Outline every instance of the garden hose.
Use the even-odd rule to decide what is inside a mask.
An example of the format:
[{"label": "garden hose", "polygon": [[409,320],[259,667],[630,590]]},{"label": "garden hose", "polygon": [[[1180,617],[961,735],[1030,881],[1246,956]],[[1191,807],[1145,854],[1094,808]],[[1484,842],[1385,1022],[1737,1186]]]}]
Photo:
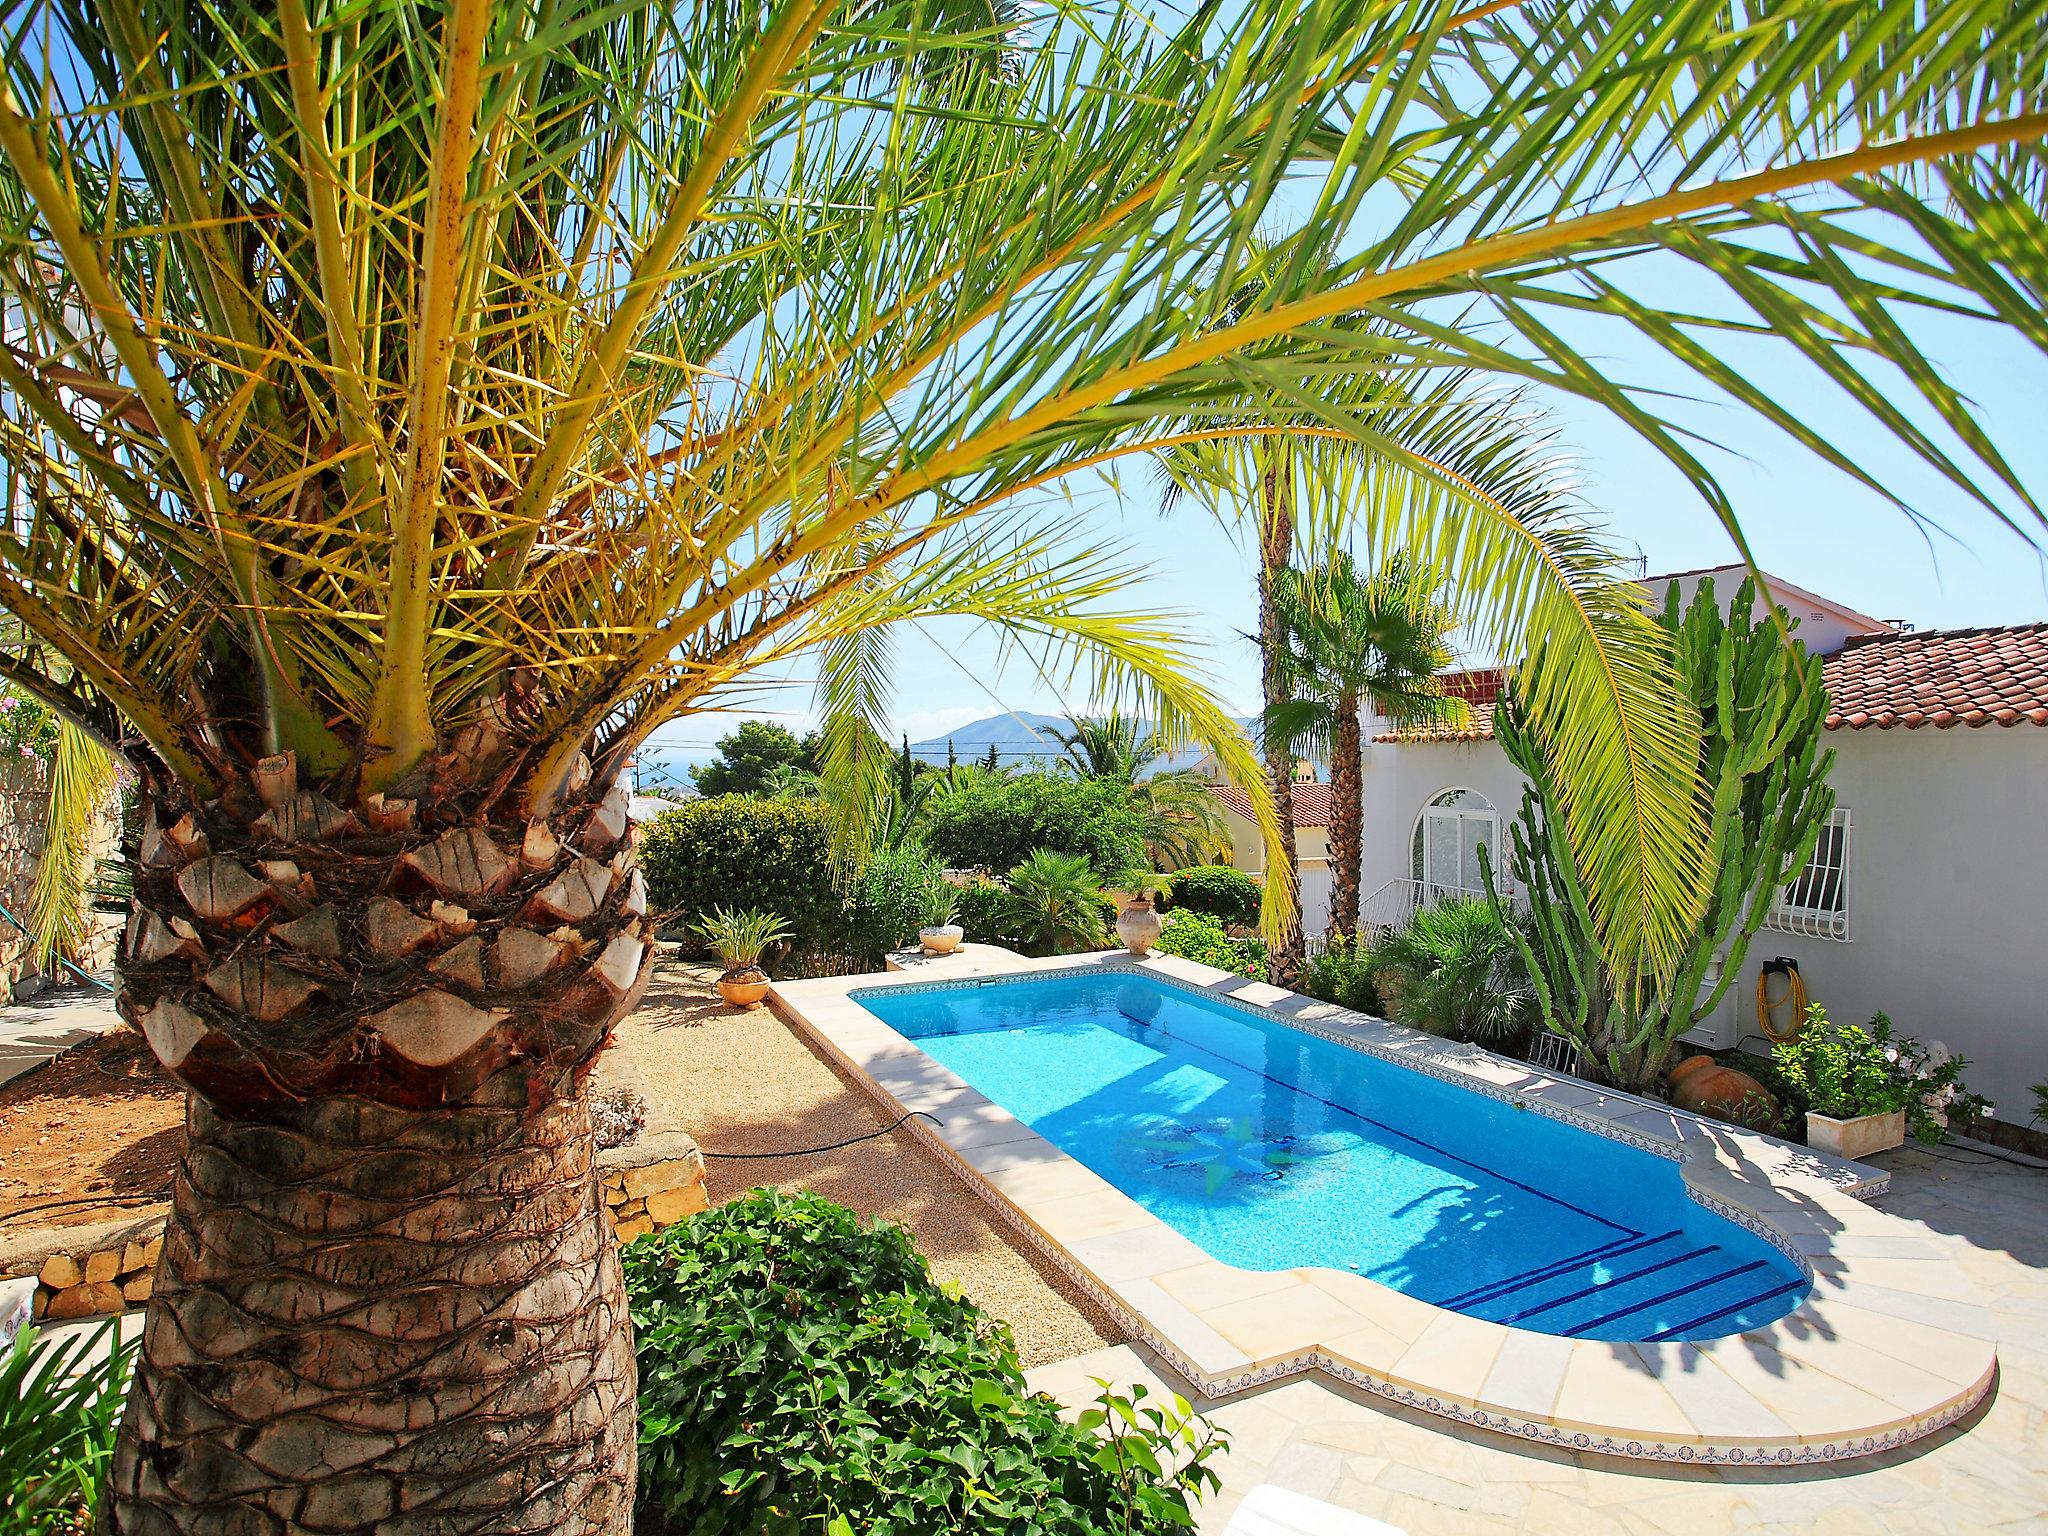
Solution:
[{"label": "garden hose", "polygon": [[[1756,984],[1756,1003],[1759,1028],[1765,1037],[1774,1042],[1787,1041],[1797,1036],[1804,1024],[1807,1008],[1807,996],[1798,963],[1795,959],[1781,956],[1765,963],[1760,969]],[[1769,980],[1774,974],[1784,976],[1788,983],[1785,991],[1774,1003],[1769,994]],[[1776,1009],[1787,1001],[1792,1004],[1789,1025],[1781,1030],[1776,1024]]]}]

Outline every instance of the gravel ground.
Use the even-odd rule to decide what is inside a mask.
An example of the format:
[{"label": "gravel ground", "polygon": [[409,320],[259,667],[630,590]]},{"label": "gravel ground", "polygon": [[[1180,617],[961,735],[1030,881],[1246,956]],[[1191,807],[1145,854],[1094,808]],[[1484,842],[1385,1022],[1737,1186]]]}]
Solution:
[{"label": "gravel ground", "polygon": [[[1010,1324],[1026,1367],[1067,1358],[1125,1338],[1114,1322],[1053,1269],[1020,1250],[979,1197],[921,1146],[906,1129],[838,1151],[795,1158],[737,1161],[707,1157],[709,1196],[717,1204],[751,1188],[807,1189],[908,1227],[937,1278],[957,1282],[972,1299]],[[766,1151],[831,1142],[881,1128],[887,1119],[868,1096],[829,1065],[770,1010],[729,1010],[712,990],[713,970],[666,962],[641,1007],[619,1027],[618,1038],[656,1092],[664,1094],[706,1153]]]}]

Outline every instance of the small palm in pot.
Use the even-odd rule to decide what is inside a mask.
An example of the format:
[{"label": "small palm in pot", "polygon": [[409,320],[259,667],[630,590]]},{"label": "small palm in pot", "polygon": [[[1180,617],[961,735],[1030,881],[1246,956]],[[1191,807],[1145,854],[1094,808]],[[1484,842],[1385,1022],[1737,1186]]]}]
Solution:
[{"label": "small palm in pot", "polygon": [[955,921],[959,900],[957,888],[944,880],[937,880],[927,887],[923,900],[923,925],[918,933],[921,945],[929,953],[946,955],[958,947],[964,937],[964,929]]},{"label": "small palm in pot", "polygon": [[717,985],[726,1002],[739,1007],[757,1007],[769,989],[769,978],[759,963],[769,946],[786,941],[792,934],[788,925],[779,915],[758,909],[732,910],[717,909],[690,929],[703,940],[725,967]]}]

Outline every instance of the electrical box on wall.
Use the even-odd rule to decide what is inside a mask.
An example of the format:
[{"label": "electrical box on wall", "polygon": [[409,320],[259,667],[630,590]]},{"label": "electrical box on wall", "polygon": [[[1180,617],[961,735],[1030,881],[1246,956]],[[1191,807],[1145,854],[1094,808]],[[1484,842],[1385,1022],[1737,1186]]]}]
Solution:
[{"label": "electrical box on wall", "polygon": [[[1732,984],[1712,1012],[1681,1037],[1681,1044],[1700,1050],[1719,1051],[1736,1048],[1742,1033],[1741,1014]],[[1709,963],[1701,983],[1702,994],[1710,993],[1720,979],[1724,957],[1717,953]]]}]

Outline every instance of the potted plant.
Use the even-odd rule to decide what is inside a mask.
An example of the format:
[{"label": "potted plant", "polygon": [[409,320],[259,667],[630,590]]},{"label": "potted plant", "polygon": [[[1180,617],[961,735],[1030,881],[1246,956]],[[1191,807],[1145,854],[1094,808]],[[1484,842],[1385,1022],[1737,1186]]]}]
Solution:
[{"label": "potted plant", "polygon": [[964,929],[955,920],[959,902],[958,889],[950,883],[942,879],[931,882],[924,893],[922,916],[925,924],[919,930],[920,943],[925,952],[936,955],[952,953],[964,939]]},{"label": "potted plant", "polygon": [[1806,1107],[1807,1145],[1842,1157],[1860,1157],[1901,1145],[1909,1130],[1919,1141],[1940,1142],[1951,1114],[1966,1119],[1983,1101],[1963,1088],[1960,1075],[1967,1063],[1937,1044],[1929,1047],[1909,1037],[1896,1036],[1888,1016],[1876,1013],[1869,1027],[1832,1025],[1822,1004],[1811,1004],[1799,1034],[1773,1047],[1773,1058],[1789,1089]]},{"label": "potted plant", "polygon": [[1119,940],[1132,955],[1142,957],[1154,947],[1163,932],[1162,919],[1155,905],[1157,898],[1170,892],[1170,885],[1166,877],[1145,871],[1130,879],[1127,886],[1134,894],[1120,910],[1115,921],[1115,931]]},{"label": "potted plant", "polygon": [[791,930],[779,915],[756,909],[733,911],[718,908],[691,928],[723,963],[724,970],[716,985],[728,1005],[745,1008],[759,1007],[771,984],[759,961],[768,947],[789,938]]}]

